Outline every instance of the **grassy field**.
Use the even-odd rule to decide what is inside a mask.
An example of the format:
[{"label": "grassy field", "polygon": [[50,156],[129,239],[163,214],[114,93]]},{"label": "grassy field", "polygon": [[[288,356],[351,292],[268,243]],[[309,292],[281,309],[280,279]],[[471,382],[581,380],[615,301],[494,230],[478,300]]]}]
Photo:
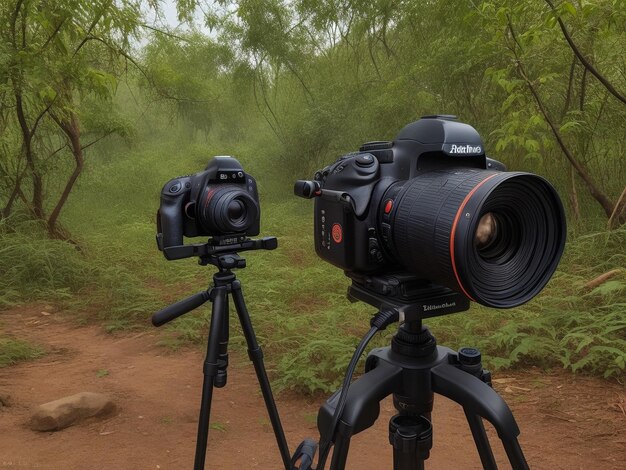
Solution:
[{"label": "grassy field", "polygon": [[[374,309],[364,304],[350,304],[345,297],[348,281],[341,271],[317,258],[313,249],[312,204],[291,194],[292,179],[308,175],[272,174],[271,155],[259,154],[239,143],[221,152],[204,143],[190,144],[183,138],[143,139],[142,144],[129,147],[114,143],[96,153],[69,202],[63,220],[80,249],[68,243],[46,239],[32,222],[13,223],[19,230],[1,230],[0,284],[7,287],[0,295],[0,309],[40,299],[76,313],[81,321],[100,321],[108,331],[148,328],[150,314],[169,303],[209,286],[214,268],[198,266],[194,259],[169,262],[155,249],[155,216],[160,188],[169,178],[202,170],[211,154],[234,153],[247,170],[257,178],[262,199],[262,236],[276,235],[280,243],[276,251],[247,253],[248,268],[239,272],[255,328],[278,386],[308,392],[332,390],[337,386],[357,342],[368,327],[368,320]],[[626,358],[626,321],[623,315],[626,304],[626,271],[595,288],[585,288],[585,284],[604,272],[626,265],[626,228],[613,231],[572,231],[558,272],[543,293],[527,305],[513,310],[493,310],[474,305],[468,312],[431,320],[427,323],[440,342],[454,348],[470,345],[480,347],[490,368],[503,368],[534,364],[543,367],[562,367],[587,373],[623,377]],[[208,308],[202,308],[168,325],[163,345],[172,348],[192,343],[203,344],[207,329]],[[23,357],[34,357],[42,352],[35,347],[3,339],[0,349],[16,351],[2,354],[1,366]],[[244,342],[237,325],[232,328],[231,347],[243,348]],[[389,342],[390,331],[375,340],[380,345]]]}]

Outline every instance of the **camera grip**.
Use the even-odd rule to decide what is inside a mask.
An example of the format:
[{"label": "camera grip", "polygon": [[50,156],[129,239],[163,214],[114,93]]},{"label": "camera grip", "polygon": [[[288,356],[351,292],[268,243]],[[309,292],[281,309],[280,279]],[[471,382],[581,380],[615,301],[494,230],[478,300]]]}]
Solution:
[{"label": "camera grip", "polygon": [[152,315],[152,324],[155,326],[161,326],[178,317],[204,304],[211,297],[207,291],[203,291],[173,304]]},{"label": "camera grip", "polygon": [[187,192],[182,189],[184,182],[180,180],[172,180],[165,185],[161,194],[161,202],[159,211],[162,233],[162,240],[163,248],[174,246],[178,246],[183,244],[183,206]]}]

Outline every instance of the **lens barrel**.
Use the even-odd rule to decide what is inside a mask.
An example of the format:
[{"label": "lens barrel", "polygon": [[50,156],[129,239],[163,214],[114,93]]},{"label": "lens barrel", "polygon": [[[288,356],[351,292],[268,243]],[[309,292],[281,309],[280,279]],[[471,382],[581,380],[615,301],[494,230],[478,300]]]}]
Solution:
[{"label": "lens barrel", "polygon": [[[463,293],[472,300],[490,307],[509,308],[521,305],[536,296],[546,284],[554,272],[562,254],[566,237],[566,223],[562,204],[556,191],[545,179],[529,173],[466,169],[457,169],[429,171],[406,182],[400,189],[392,187],[386,194],[393,194],[393,208],[389,218],[390,232],[387,245],[392,255],[410,272]],[[382,206],[390,197],[383,197]]]},{"label": "lens barrel", "polygon": [[258,204],[250,194],[237,186],[222,185],[218,186],[208,186],[200,199],[197,214],[200,223],[207,233],[218,234],[245,233],[253,226],[258,218],[260,210]]}]

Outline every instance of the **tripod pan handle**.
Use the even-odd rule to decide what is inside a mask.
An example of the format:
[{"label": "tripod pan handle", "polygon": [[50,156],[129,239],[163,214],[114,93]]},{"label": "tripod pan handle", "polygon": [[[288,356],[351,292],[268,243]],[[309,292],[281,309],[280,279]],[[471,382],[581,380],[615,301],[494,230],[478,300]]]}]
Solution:
[{"label": "tripod pan handle", "polygon": [[152,315],[152,324],[157,327],[161,326],[178,317],[200,306],[209,300],[210,296],[207,291],[203,291],[173,304]]}]

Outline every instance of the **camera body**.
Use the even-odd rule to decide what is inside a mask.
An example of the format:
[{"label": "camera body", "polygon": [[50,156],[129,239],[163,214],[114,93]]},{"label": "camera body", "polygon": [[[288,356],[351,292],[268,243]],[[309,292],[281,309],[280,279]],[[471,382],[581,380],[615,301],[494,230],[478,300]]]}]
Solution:
[{"label": "camera body", "polygon": [[346,271],[359,273],[386,272],[399,266],[396,257],[388,249],[391,227],[390,220],[396,197],[404,183],[424,173],[439,169],[466,168],[505,170],[504,164],[486,157],[482,140],[477,131],[469,125],[456,121],[454,116],[439,115],[425,117],[406,126],[393,142],[377,141],[363,144],[358,152],[347,154],[315,174],[313,192],[318,191],[321,196],[315,198],[314,219],[316,252],[321,258]]},{"label": "camera body", "polygon": [[160,207],[157,213],[157,246],[168,256],[168,248],[183,246],[183,237],[195,237],[204,236],[217,237],[226,241],[230,239],[238,240],[242,237],[255,236],[260,233],[260,210],[256,180],[244,171],[241,165],[235,158],[227,156],[217,156],[209,161],[204,171],[191,175],[177,177],[167,182],[162,189],[160,199]]}]

